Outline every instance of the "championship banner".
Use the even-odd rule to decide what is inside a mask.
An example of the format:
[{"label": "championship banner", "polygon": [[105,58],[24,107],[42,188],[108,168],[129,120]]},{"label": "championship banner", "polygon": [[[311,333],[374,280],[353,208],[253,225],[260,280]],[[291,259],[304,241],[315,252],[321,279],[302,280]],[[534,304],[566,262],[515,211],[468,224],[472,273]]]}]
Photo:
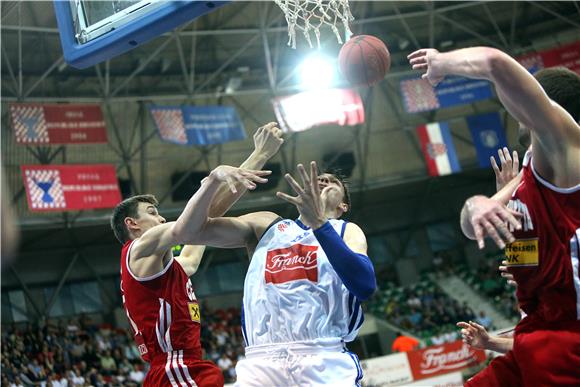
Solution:
[{"label": "championship banner", "polygon": [[10,111],[13,130],[15,134],[16,142],[20,144],[46,145],[53,144],[75,144],[98,143],[107,143],[107,137],[106,126],[100,105],[42,104],[10,104]]},{"label": "championship banner", "polygon": [[456,154],[449,127],[446,122],[441,122],[437,123],[431,123],[417,127],[417,132],[430,176],[441,176],[450,174],[460,172],[461,168]]},{"label": "championship banner", "polygon": [[365,123],[364,107],[360,96],[356,91],[348,89],[328,89],[322,90],[309,91],[285,97],[279,97],[272,100],[274,111],[281,129],[286,132],[297,132],[302,131],[325,124],[336,124],[340,126],[352,126]]},{"label": "championship banner", "polygon": [[409,383],[413,381],[412,373],[406,353],[397,353],[389,355],[365,360],[361,361],[361,365],[363,369],[363,373],[362,386],[395,386]]},{"label": "championship banner", "polygon": [[432,87],[429,82],[419,77],[404,80],[400,82],[400,89],[405,109],[408,113],[415,113],[468,104],[478,101],[488,99],[493,97],[493,92],[490,82],[483,80],[478,80],[459,77],[448,77],[441,82],[436,88]]},{"label": "championship banner", "polygon": [[507,146],[507,144],[499,113],[496,112],[470,116],[466,118],[477,153],[478,160],[480,167],[487,168],[491,166],[490,157],[497,155],[498,148],[502,148]]},{"label": "championship banner", "polygon": [[96,164],[92,165],[22,165],[21,169],[28,201],[29,209],[34,212],[79,210],[101,208],[113,208],[122,200],[114,165],[106,164]]},{"label": "championship banner", "polygon": [[434,346],[419,350],[407,352],[408,357],[414,380],[429,378],[436,376],[461,370],[482,363],[486,361],[485,351],[473,348],[459,340],[452,343],[448,343],[438,346]]},{"label": "championship banner", "polygon": [[205,145],[218,144],[245,139],[245,132],[243,124],[234,108],[223,106],[206,106],[202,107],[192,106],[163,106],[151,105],[149,110],[162,140],[182,145]]},{"label": "championship banner", "polygon": [[579,74],[580,74],[580,41],[560,47],[548,50],[530,54],[519,57],[517,59],[525,68],[529,70],[532,74],[544,68],[559,66],[565,67]]}]

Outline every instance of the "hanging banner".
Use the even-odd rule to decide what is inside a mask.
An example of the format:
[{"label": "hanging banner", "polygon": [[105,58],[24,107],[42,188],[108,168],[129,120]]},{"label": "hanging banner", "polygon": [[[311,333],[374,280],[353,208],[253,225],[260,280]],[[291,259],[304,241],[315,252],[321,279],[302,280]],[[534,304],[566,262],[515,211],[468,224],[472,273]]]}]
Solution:
[{"label": "hanging banner", "polygon": [[424,379],[464,369],[482,363],[486,361],[485,351],[473,348],[459,340],[452,343],[446,343],[442,345],[429,347],[419,350],[408,352],[407,353],[414,380]]},{"label": "hanging banner", "polygon": [[104,164],[95,164],[93,165],[26,165],[20,166],[27,196],[29,209],[34,212],[51,211],[61,211],[106,208],[113,208],[122,200],[114,165]]},{"label": "hanging banner", "polygon": [[400,89],[405,109],[408,113],[415,113],[468,104],[478,101],[492,98],[494,94],[492,90],[491,83],[487,81],[457,77],[447,77],[434,89],[429,82],[419,77],[400,81]]},{"label": "hanging banner", "polygon": [[13,129],[17,143],[30,145],[71,144],[102,143],[107,143],[107,137],[106,126],[100,105],[44,104],[10,104],[10,111]]},{"label": "hanging banner", "polygon": [[149,110],[162,140],[182,145],[205,145],[218,144],[245,139],[245,132],[243,124],[234,108],[225,106],[165,106],[151,105]]},{"label": "hanging banner", "polygon": [[491,166],[490,157],[497,155],[497,150],[507,146],[507,142],[505,136],[499,113],[498,112],[489,113],[465,117],[477,152],[478,161],[481,168],[487,168]]},{"label": "hanging banner", "polygon": [[422,125],[416,128],[417,132],[430,176],[441,176],[450,174],[460,172],[461,168],[456,154],[449,127],[446,122],[439,122]]},{"label": "hanging banner", "polygon": [[525,68],[529,70],[532,74],[544,68],[559,66],[565,67],[579,74],[580,74],[580,40],[571,44],[556,48],[526,55],[518,57],[517,59]]},{"label": "hanging banner", "polygon": [[276,98],[272,100],[274,111],[281,129],[286,132],[297,132],[302,131],[325,124],[335,124],[341,126],[352,126],[365,123],[364,107],[360,96],[356,91],[348,89],[329,89],[327,90],[321,90],[309,91],[289,96]]}]

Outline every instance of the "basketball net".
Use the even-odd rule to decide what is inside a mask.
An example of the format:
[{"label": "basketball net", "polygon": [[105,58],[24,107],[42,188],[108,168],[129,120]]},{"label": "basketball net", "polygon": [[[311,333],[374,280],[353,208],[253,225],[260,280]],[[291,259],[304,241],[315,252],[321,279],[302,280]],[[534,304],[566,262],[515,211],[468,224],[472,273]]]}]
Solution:
[{"label": "basketball net", "polygon": [[330,26],[340,44],[344,43],[336,24],[342,22],[347,40],[352,34],[348,24],[355,19],[350,11],[348,0],[274,0],[284,13],[288,26],[288,34],[289,38],[288,45],[295,49],[296,47],[296,30],[302,31],[306,40],[311,48],[313,47],[311,39],[311,32],[313,32],[319,49],[320,47],[320,28],[325,25]]}]

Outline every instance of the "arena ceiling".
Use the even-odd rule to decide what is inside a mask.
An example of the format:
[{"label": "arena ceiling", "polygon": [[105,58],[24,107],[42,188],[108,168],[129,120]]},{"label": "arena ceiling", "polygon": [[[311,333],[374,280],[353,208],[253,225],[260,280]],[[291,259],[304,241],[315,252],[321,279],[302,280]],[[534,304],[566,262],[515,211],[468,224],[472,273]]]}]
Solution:
[{"label": "arena ceiling", "polygon": [[[184,148],[162,143],[157,137],[144,107],[149,103],[168,104],[188,103],[198,105],[224,104],[236,107],[249,130],[274,119],[270,99],[298,91],[296,66],[311,50],[302,39],[296,51],[287,46],[287,29],[283,14],[272,1],[253,2],[235,1],[119,57],[84,70],[78,70],[64,64],[52,1],[1,1],[1,25],[2,160],[11,194],[9,202],[16,210],[24,241],[59,240],[55,248],[72,247],[93,242],[70,236],[68,229],[83,226],[101,243],[113,243],[110,233],[98,240],[95,227],[105,235],[109,211],[84,211],[66,214],[34,214],[28,211],[18,165],[26,163],[93,163],[108,162],[117,165],[119,176],[131,180],[133,193],[148,191],[167,198],[172,189],[168,174],[178,171],[208,170],[222,163],[237,164],[251,151],[251,135],[246,141],[205,148]],[[389,197],[412,197],[425,201],[431,200],[427,173],[414,130],[417,125],[436,120],[453,120],[475,112],[502,111],[498,102],[494,100],[423,114],[408,114],[403,110],[398,91],[398,80],[415,73],[408,66],[406,55],[418,47],[434,47],[445,50],[477,45],[495,46],[513,55],[550,48],[580,39],[580,7],[578,2],[544,2],[350,1],[354,17],[353,32],[376,35],[386,43],[391,53],[392,67],[385,80],[373,88],[360,90],[365,103],[367,123],[355,128],[326,127],[288,136],[283,152],[277,158],[285,170],[291,170],[298,161],[320,160],[322,154],[352,151],[356,158],[356,166],[351,179],[360,203],[384,203]],[[15,145],[6,108],[10,102],[97,102],[103,104],[109,126],[110,146],[26,147]],[[468,172],[446,179],[450,187],[490,178],[489,172],[476,170],[475,150],[468,136],[455,129],[453,133],[461,163]],[[269,191],[243,199],[237,210],[281,206]],[[322,36],[322,51],[336,57],[340,47],[327,29]],[[177,215],[184,202],[174,203],[167,199],[162,206],[171,216]],[[510,145],[515,145],[514,124],[504,115]],[[240,86],[226,91],[226,84],[236,78]],[[36,243],[31,243],[36,251],[42,247]]]}]

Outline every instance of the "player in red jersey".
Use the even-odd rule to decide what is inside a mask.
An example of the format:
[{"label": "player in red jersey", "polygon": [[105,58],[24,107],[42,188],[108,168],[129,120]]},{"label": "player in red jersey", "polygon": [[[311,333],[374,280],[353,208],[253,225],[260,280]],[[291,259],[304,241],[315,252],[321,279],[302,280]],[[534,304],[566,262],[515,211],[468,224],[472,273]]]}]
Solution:
[{"label": "player in red jersey", "polygon": [[524,159],[521,183],[515,180],[491,198],[476,196],[468,199],[462,211],[461,224],[466,236],[477,240],[480,248],[484,247],[484,236],[490,236],[500,248],[505,247],[509,270],[518,284],[517,295],[520,307],[527,315],[516,327],[513,350],[493,361],[490,366],[467,382],[467,386],[531,386],[580,385],[580,279],[579,275],[580,219],[580,76],[566,69],[547,69],[537,75],[543,86],[519,64],[505,53],[491,48],[475,47],[442,54],[432,49],[417,51],[408,56],[413,68],[428,70],[423,76],[434,85],[450,74],[490,80],[495,85],[498,96],[505,107],[520,123],[521,129],[530,131],[532,147]]},{"label": "player in red jersey", "polygon": [[[221,386],[225,383],[220,369],[211,362],[202,360],[202,351],[200,341],[200,309],[189,278],[197,269],[205,246],[185,246],[179,257],[174,258],[171,250],[174,245],[190,243],[206,217],[207,209],[210,203],[204,201],[205,191],[217,192],[210,211],[217,216],[223,215],[247,189],[254,189],[257,182],[264,182],[267,172],[253,170],[262,168],[266,161],[276,153],[282,143],[281,130],[276,127],[276,123],[271,123],[259,129],[254,136],[255,150],[240,168],[221,166],[213,170],[187,204],[183,212],[175,222],[167,222],[157,211],[158,202],[153,195],[139,195],[125,200],[116,207],[112,216],[111,225],[116,236],[123,245],[121,256],[121,286],[123,302],[137,345],[142,356],[151,366],[144,382],[144,386]],[[197,213],[198,206],[204,209],[202,220]]]}]

